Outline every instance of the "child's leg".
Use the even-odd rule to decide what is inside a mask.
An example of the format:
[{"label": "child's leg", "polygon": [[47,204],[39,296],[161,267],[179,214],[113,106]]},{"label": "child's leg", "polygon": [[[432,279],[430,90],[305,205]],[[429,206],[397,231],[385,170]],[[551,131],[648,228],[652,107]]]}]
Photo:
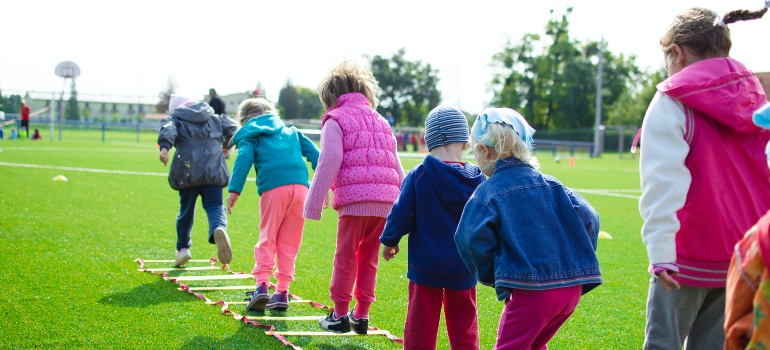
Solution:
[{"label": "child's leg", "polygon": [[[404,348],[408,350],[424,349],[429,350],[436,350],[437,336],[444,291],[443,288],[432,287],[418,284],[410,281],[408,287],[408,300],[406,320],[404,327]],[[452,343],[452,349],[456,345]]]},{"label": "child's leg", "polygon": [[[655,277],[651,281],[647,303],[647,317],[645,331],[644,349],[680,349],[683,345],[698,316],[707,294],[710,289],[681,286],[680,290],[671,288],[668,292],[664,290]],[[702,349],[721,349],[724,341],[723,325],[724,299],[722,299],[721,310],[722,319],[713,327],[708,327],[709,335],[713,335],[715,329],[722,340],[708,346]],[[689,343],[697,340],[688,340],[688,349],[692,349]],[[705,337],[705,341],[711,337]]]},{"label": "child's leg", "polygon": [[705,349],[722,349],[725,341],[724,324],[726,289],[723,288],[706,289],[705,297],[695,320],[688,335],[686,350]]},{"label": "child's leg", "polygon": [[334,303],[334,310],[337,317],[343,316],[349,312],[349,304],[352,299],[351,293],[354,285],[357,269],[355,255],[361,235],[363,223],[362,217],[348,216],[341,216],[338,222],[338,230],[336,240],[336,249],[333,264],[333,268],[330,286],[330,298]]},{"label": "child's leg", "polygon": [[276,290],[281,291],[287,291],[291,282],[294,281],[295,263],[302,239],[304,224],[303,210],[308,191],[308,187],[301,185],[291,185],[289,186],[283,186],[290,189],[289,198],[289,202],[286,208],[286,214],[280,227],[277,236],[277,267],[275,275],[277,280],[276,286]]},{"label": "child's leg", "polygon": [[443,298],[444,310],[449,341],[451,349],[479,349],[478,317],[476,299],[476,287],[463,290],[445,289]]},{"label": "child's leg", "polygon": [[[551,339],[558,329],[567,320],[562,315],[572,313],[577,305],[582,290],[581,286],[569,287],[539,291],[514,289],[512,296],[507,302],[502,314],[498,330],[497,342],[495,348],[496,350],[509,349],[544,349],[547,341]],[[539,347],[534,347],[537,340]]]},{"label": "child's leg", "polygon": [[386,219],[379,217],[367,217],[367,221],[363,229],[364,231],[356,252],[356,262],[358,267],[356,277],[354,295],[356,299],[356,317],[361,317],[368,318],[370,305],[376,300],[375,294],[380,244],[379,238],[383,231]]},{"label": "child's leg", "polygon": [[280,228],[285,216],[285,209],[290,201],[290,192],[287,186],[282,186],[263,193],[260,199],[260,209],[259,240],[254,249],[254,254],[255,264],[252,273],[256,280],[257,285],[270,282],[270,275],[275,265],[276,241]]},{"label": "child's leg", "polygon": [[180,202],[180,212],[177,218],[176,224],[177,234],[177,242],[176,246],[177,250],[185,248],[190,248],[192,244],[191,237],[191,232],[193,225],[196,202],[200,190],[200,186],[179,190]]},{"label": "child's leg", "polygon": [[209,243],[215,244],[213,233],[216,228],[221,227],[226,230],[227,226],[227,220],[225,214],[225,210],[222,197],[222,187],[214,185],[202,185],[200,194],[201,192],[202,205],[207,214],[209,226]]}]

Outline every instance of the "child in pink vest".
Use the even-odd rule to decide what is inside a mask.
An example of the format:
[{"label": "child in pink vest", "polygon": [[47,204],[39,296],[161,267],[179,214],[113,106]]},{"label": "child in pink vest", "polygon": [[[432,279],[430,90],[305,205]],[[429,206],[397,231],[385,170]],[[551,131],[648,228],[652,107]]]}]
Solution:
[{"label": "child in pink vest", "polygon": [[[328,192],[331,187],[333,194],[332,205],[339,217],[333,273],[330,288],[330,297],[334,304],[334,310],[326,317],[319,320],[320,328],[337,333],[346,333],[353,329],[356,333],[367,334],[370,304],[375,301],[376,278],[378,262],[379,236],[383,231],[387,216],[399,195],[404,174],[396,152],[396,141],[388,122],[374,110],[378,102],[375,95],[379,88],[370,68],[348,61],[334,68],[318,87],[320,98],[327,110],[322,120],[321,139],[321,150],[317,167],[305,204],[304,217],[319,221],[322,209],[328,206]],[[348,310],[352,299],[351,290],[357,301],[355,310]]]},{"label": "child in pink vest", "polygon": [[644,220],[642,237],[647,249],[652,277],[647,304],[647,320],[644,349],[681,349],[686,339],[687,349],[721,349],[724,343],[725,287],[728,267],[736,244],[742,236],[770,207],[770,191],[769,174],[762,151],[770,135],[752,123],[752,113],[766,102],[765,93],[756,76],[739,62],[729,57],[731,45],[728,24],[762,17],[767,10],[730,12],[720,19],[713,10],[693,8],[677,16],[660,41],[669,78],[657,86],[658,90],[647,111],[643,124],[640,166],[642,194],[640,201],[640,212]]}]

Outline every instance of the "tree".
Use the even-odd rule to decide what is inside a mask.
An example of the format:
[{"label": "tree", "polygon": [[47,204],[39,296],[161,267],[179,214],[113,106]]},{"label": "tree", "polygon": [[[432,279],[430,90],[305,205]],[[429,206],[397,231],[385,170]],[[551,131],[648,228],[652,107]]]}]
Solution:
[{"label": "tree", "polygon": [[70,96],[68,100],[65,108],[65,112],[64,119],[67,120],[73,120],[75,121],[80,120],[80,111],[78,106],[77,95],[75,80],[72,79]]},{"label": "tree", "polygon": [[3,97],[1,92],[0,94],[0,105],[2,105],[2,109],[6,114],[13,113],[19,113],[21,100],[21,96],[19,95],[13,94],[7,97]]},{"label": "tree", "polygon": [[296,87],[298,98],[300,119],[316,119],[322,116],[324,109],[323,105],[316,90],[306,87],[298,86]]},{"label": "tree", "polygon": [[398,123],[416,126],[422,124],[427,113],[441,102],[441,94],[437,87],[439,81],[438,70],[433,69],[430,64],[423,64],[420,60],[412,61],[405,59],[406,50],[402,48],[390,58],[384,58],[380,55],[374,56],[371,60],[372,71],[379,84],[380,89],[378,97],[380,102],[377,111],[383,115],[390,112]]},{"label": "tree", "polygon": [[643,74],[641,81],[641,90],[637,92],[631,89],[625,91],[619,98],[617,102],[608,111],[608,125],[620,125],[641,126],[644,115],[657,90],[656,85],[666,79],[667,75],[666,70],[662,68],[654,71],[648,71]]},{"label": "tree", "polygon": [[[573,9],[569,7],[562,17],[550,19],[545,28],[545,36],[530,33],[524,35],[520,42],[515,45],[508,40],[503,50],[493,56],[492,65],[494,72],[490,88],[494,93],[492,104],[516,109],[537,129],[560,129],[590,127],[594,124],[596,89],[596,77],[598,69],[599,43],[593,42],[584,43],[570,38],[568,17]],[[635,57],[616,56],[608,50],[604,50],[603,90],[603,111],[616,103],[621,95],[628,89],[634,89],[641,73],[634,63]]]},{"label": "tree", "polygon": [[156,113],[167,113],[169,110],[170,97],[175,91],[177,85],[173,77],[169,77],[166,85],[162,91],[159,94],[160,101],[156,105]]},{"label": "tree", "polygon": [[290,79],[287,80],[283,88],[279,91],[279,95],[278,104],[282,114],[283,118],[288,119],[295,119],[300,118],[300,105],[297,90],[292,84]]}]

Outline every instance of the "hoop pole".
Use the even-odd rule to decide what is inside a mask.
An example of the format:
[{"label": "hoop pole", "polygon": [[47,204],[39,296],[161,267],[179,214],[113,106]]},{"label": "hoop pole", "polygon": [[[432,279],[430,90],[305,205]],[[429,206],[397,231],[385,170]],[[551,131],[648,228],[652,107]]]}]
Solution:
[{"label": "hoop pole", "polygon": [[50,113],[49,123],[50,125],[50,140],[53,141],[54,139],[54,130],[55,110],[54,106],[55,102],[55,92],[51,92]]}]

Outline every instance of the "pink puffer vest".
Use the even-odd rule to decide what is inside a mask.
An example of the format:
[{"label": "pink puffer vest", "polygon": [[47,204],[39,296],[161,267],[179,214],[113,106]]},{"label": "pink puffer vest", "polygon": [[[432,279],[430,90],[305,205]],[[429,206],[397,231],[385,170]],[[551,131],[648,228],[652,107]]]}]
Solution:
[{"label": "pink puffer vest", "polygon": [[340,170],[332,186],[333,194],[332,206],[336,211],[339,207],[354,203],[367,202],[377,202],[394,203],[399,196],[400,188],[399,178],[396,169],[395,141],[393,137],[392,130],[386,120],[370,107],[368,99],[361,93],[349,93],[338,97],[337,106],[329,110],[322,120],[322,126],[330,118],[334,119],[339,125],[343,134],[343,158]]}]

